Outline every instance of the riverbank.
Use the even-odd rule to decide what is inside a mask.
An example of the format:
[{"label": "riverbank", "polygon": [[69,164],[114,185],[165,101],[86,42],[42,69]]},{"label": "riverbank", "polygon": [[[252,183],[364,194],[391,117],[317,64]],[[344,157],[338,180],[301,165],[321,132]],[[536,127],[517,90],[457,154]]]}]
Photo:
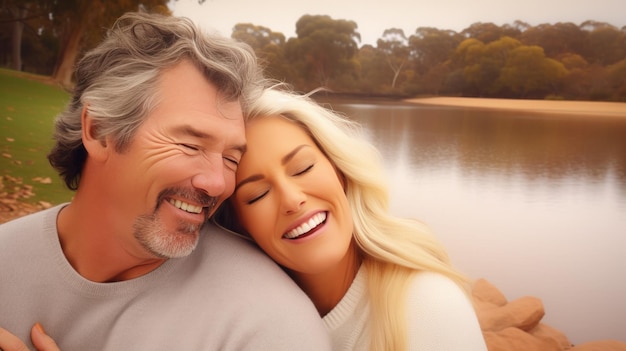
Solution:
[{"label": "riverbank", "polygon": [[548,100],[495,99],[489,98],[442,97],[430,97],[428,98],[420,98],[406,99],[405,101],[416,104],[442,106],[472,108],[483,108],[505,110],[518,110],[541,113],[554,113],[584,115],[596,115],[622,117],[626,118],[626,103],[614,102],[578,101]]}]

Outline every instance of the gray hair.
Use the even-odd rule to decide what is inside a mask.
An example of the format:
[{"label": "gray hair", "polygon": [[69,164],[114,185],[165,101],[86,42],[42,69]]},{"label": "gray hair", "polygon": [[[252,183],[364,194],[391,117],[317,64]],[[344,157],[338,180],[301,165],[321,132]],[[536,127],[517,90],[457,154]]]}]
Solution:
[{"label": "gray hair", "polygon": [[258,97],[267,84],[253,51],[248,45],[220,35],[205,33],[186,18],[136,12],[123,15],[114,24],[101,44],[84,55],[77,65],[75,73],[76,83],[70,103],[56,118],[54,138],[55,144],[48,157],[51,164],[59,173],[71,190],[77,190],[87,153],[82,142],[81,115],[85,106],[95,125],[98,140],[111,135],[115,143],[114,148],[119,152],[124,150],[145,118],[158,105],[157,89],[160,73],[184,59],[190,60],[201,70],[208,81],[215,84],[220,94],[228,101],[239,101],[245,114],[252,101]]}]

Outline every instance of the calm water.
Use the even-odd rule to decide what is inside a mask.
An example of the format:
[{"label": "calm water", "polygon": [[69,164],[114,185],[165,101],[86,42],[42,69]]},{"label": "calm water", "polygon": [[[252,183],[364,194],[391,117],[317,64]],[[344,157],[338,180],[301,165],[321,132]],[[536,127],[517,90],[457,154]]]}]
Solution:
[{"label": "calm water", "polygon": [[573,344],[609,338],[626,341],[626,175],[626,118],[555,115],[432,107],[397,104],[371,104],[332,101],[330,106],[363,123],[371,141],[380,148],[390,179],[392,211],[400,215],[418,218],[429,223],[448,249],[455,265],[473,278],[487,278],[511,300],[527,295],[541,297],[546,313],[543,322],[564,332]]}]

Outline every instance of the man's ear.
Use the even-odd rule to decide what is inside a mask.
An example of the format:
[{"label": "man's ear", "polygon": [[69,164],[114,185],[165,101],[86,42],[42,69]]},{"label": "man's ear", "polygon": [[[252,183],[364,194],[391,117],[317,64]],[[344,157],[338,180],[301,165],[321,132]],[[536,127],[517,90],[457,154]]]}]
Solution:
[{"label": "man's ear", "polygon": [[83,144],[89,157],[98,160],[106,160],[109,150],[109,146],[106,140],[99,137],[97,131],[97,127],[94,122],[93,118],[91,118],[88,112],[88,107],[84,106],[81,113],[82,137]]}]

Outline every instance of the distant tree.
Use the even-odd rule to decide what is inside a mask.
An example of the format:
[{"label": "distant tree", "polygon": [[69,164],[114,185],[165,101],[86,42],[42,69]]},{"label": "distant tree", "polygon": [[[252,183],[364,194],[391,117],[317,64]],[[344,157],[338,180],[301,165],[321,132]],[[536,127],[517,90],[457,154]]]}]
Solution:
[{"label": "distant tree", "polygon": [[464,38],[461,34],[451,30],[442,30],[430,27],[418,27],[414,34],[409,37],[409,46],[411,50],[411,59],[414,63],[416,69],[420,74],[424,74],[435,67],[437,67],[450,59],[458,46]]},{"label": "distant tree", "polygon": [[394,28],[384,30],[383,38],[377,40],[377,47],[384,55],[389,68],[390,68],[393,73],[391,83],[391,89],[395,88],[397,80],[408,61],[409,57],[409,52],[408,41],[402,29]]},{"label": "distant tree", "polygon": [[292,38],[287,41],[285,49],[286,58],[294,65],[296,70],[300,72],[299,85],[308,90],[322,86],[332,88],[339,88],[333,84],[341,80],[349,80],[356,76],[359,64],[355,59],[358,48],[357,41],[360,41],[360,35],[357,31],[357,24],[353,21],[332,19],[329,15],[304,15],[296,22],[296,30],[297,38]]},{"label": "distant tree", "polygon": [[166,14],[172,14],[167,6],[168,0],[67,0],[60,1],[54,0],[43,0],[51,3],[51,14],[54,24],[54,29],[60,40],[60,50],[53,76],[54,80],[65,86],[70,86],[72,82],[72,76],[74,63],[81,52],[94,46],[102,39],[107,28],[111,26],[115,20],[125,12],[141,10]]},{"label": "distant tree", "polygon": [[555,24],[541,24],[534,27],[530,27],[523,32],[521,36],[521,41],[526,45],[536,45],[543,48],[546,55],[553,58],[561,55],[570,53],[575,54],[582,54],[587,33],[575,24],[570,22],[564,23],[559,22]]},{"label": "distant tree", "polygon": [[519,97],[525,98],[529,97],[540,98],[544,97],[548,93],[556,93],[558,83],[567,74],[567,70],[562,63],[550,58],[547,58],[542,48],[538,46],[518,46],[510,51],[507,56],[506,65],[502,68],[498,83],[508,88]]},{"label": "distant tree", "polygon": [[610,99],[616,101],[626,102],[626,58],[614,64],[607,67],[607,74],[610,86],[610,89],[613,93]]},{"label": "distant tree", "polygon": [[15,70],[22,70],[23,64],[22,49],[23,45],[24,31],[29,30],[35,33],[45,24],[41,23],[47,21],[48,13],[47,2],[43,0],[4,0],[0,9],[0,20],[2,23],[2,28],[6,33],[10,33],[10,46],[7,47],[8,59],[11,68]]},{"label": "distant tree", "polygon": [[269,28],[263,26],[259,26],[248,23],[240,23],[235,25],[231,37],[248,44],[253,48],[261,63],[264,67],[268,76],[281,80],[290,80],[290,66],[284,61],[285,35],[279,32],[274,32]]},{"label": "distant tree", "polygon": [[569,70],[578,69],[584,69],[588,66],[588,62],[580,55],[571,53],[567,53],[559,56],[559,61],[563,64],[565,68]]},{"label": "distant tree", "polygon": [[460,33],[466,38],[474,38],[486,44],[499,39],[504,36],[512,37],[517,39],[521,34],[521,30],[517,27],[508,25],[498,26],[490,22],[486,23],[480,22],[476,22],[465,29]]},{"label": "distant tree", "polygon": [[390,89],[387,58],[382,51],[368,44],[363,46],[358,50],[357,58],[360,64],[359,79],[359,85],[356,91],[363,93],[390,93]]},{"label": "distant tree", "polygon": [[454,55],[453,62],[453,67],[462,67],[465,80],[469,89],[464,92],[469,95],[488,96],[493,96],[498,94],[502,87],[498,83],[501,72],[507,61],[509,53],[516,48],[522,45],[518,40],[508,37],[501,38],[486,45],[477,39],[468,39],[462,42],[457,49]]},{"label": "distant tree", "polygon": [[613,64],[625,58],[626,58],[626,34],[618,29],[614,26],[603,22],[595,22],[587,21],[580,26],[584,28],[592,28],[586,38],[586,58],[588,62],[592,64],[596,63],[605,66]]}]

